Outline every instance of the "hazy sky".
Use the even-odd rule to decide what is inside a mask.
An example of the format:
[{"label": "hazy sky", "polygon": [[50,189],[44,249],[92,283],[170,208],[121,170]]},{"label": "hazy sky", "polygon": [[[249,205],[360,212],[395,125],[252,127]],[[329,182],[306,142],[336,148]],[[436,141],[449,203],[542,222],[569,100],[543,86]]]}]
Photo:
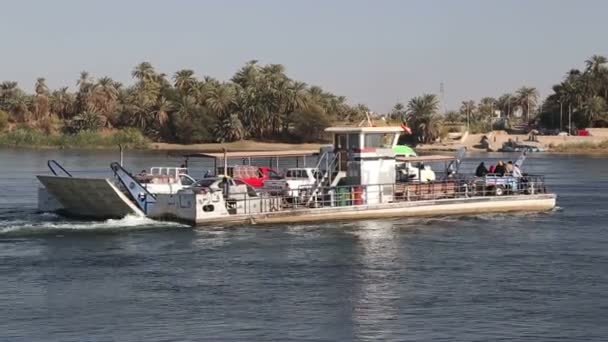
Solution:
[{"label": "hazy sky", "polygon": [[200,76],[207,75],[226,80],[248,60],[257,59],[264,63],[282,63],[292,77],[348,97],[351,103],[367,103],[373,111],[388,111],[397,100],[405,102],[412,97],[424,93],[437,93],[444,81],[447,107],[457,107],[462,99],[499,95],[525,85],[536,86],[544,97],[571,67],[582,67],[585,59],[594,54],[608,54],[608,1],[518,0],[482,0],[358,1],[352,0],[262,1],[110,0],[98,1],[0,0],[0,80],[15,80],[26,90],[32,90],[36,77],[45,77],[52,88],[68,85],[73,89],[80,70],[88,70],[94,77],[109,76],[127,84],[131,84],[130,72],[140,61],[149,61],[160,71],[171,75],[178,69],[191,68]]}]

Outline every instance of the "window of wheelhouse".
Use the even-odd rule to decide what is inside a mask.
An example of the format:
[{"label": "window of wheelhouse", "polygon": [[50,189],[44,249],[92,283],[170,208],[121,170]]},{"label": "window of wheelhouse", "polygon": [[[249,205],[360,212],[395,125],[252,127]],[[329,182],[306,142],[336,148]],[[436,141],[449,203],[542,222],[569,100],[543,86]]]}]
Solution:
[{"label": "window of wheelhouse", "polygon": [[355,149],[359,149],[361,148],[360,144],[360,140],[359,137],[360,137],[359,133],[350,133],[352,134],[348,134],[348,149],[351,150]]},{"label": "window of wheelhouse", "polygon": [[336,150],[343,150],[347,148],[347,135],[345,134],[337,134],[335,135],[334,146]]},{"label": "window of wheelhouse", "polygon": [[364,148],[392,148],[393,143],[395,134],[389,133],[366,133],[364,137]]}]

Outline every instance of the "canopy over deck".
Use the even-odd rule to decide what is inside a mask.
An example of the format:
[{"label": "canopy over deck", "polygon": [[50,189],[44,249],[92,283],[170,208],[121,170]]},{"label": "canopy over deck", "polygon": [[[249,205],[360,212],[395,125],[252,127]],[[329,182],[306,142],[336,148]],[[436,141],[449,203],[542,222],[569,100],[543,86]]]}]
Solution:
[{"label": "canopy over deck", "polygon": [[281,150],[279,151],[250,151],[230,152],[222,153],[224,152],[202,153],[194,153],[184,154],[183,156],[187,158],[202,158],[221,159],[226,158],[230,159],[247,158],[272,158],[283,157],[281,158],[310,156],[318,154],[320,150]]},{"label": "canopy over deck", "polygon": [[429,155],[427,156],[405,157],[395,157],[396,161],[401,162],[408,162],[412,163],[423,162],[446,162],[451,161],[457,159],[455,156],[435,155]]}]

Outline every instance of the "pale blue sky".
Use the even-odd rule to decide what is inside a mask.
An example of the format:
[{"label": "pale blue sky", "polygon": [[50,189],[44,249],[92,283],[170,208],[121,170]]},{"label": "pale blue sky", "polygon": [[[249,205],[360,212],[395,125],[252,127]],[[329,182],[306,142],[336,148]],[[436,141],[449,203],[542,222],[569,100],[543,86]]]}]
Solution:
[{"label": "pale blue sky", "polygon": [[181,68],[192,68],[199,76],[208,75],[226,80],[248,60],[257,59],[264,63],[282,63],[290,76],[348,97],[351,103],[366,103],[374,111],[388,111],[397,100],[405,102],[411,97],[428,92],[438,93],[440,83],[444,82],[448,107],[456,108],[462,99],[496,96],[524,85],[536,86],[544,97],[571,67],[582,67],[585,59],[594,54],[608,54],[608,1],[596,0],[484,0],[357,1],[353,0],[264,1],[110,0],[99,1],[67,0],[0,0],[0,80],[16,80],[24,89],[32,90],[36,77],[46,77],[50,86],[74,85],[80,71],[87,70],[97,77],[107,75],[127,84],[131,84],[130,71],[138,63],[147,59],[160,71],[170,74]]}]

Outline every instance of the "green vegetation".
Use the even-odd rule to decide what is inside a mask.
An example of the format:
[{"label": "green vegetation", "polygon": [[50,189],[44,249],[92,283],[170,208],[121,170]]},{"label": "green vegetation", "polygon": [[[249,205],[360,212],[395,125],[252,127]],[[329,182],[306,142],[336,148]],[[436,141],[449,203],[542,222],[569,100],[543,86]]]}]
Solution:
[{"label": "green vegetation", "polygon": [[[34,94],[28,94],[19,88],[16,82],[7,81],[0,84],[0,143],[4,145],[53,146],[108,145],[113,143],[112,136],[119,136],[136,146],[144,146],[146,141],[188,144],[240,141],[244,140],[296,142],[321,141],[323,129],[333,123],[346,124],[359,124],[370,111],[365,105],[348,105],[345,97],[332,94],[317,86],[311,86],[288,77],[283,66],[279,64],[262,65],[250,60],[229,81],[223,82],[207,76],[198,79],[192,70],[179,70],[170,77],[156,71],[149,62],[140,63],[132,70],[134,85],[124,86],[108,77],[94,79],[86,72],[82,72],[76,83],[77,90],[71,93],[67,87],[49,90],[43,77],[36,80]],[[515,126],[526,127],[530,124],[551,128],[566,128],[571,117],[573,131],[577,127],[608,127],[608,59],[596,55],[587,60],[585,71],[571,70],[563,81],[553,88],[554,92],[542,104],[537,89],[525,86],[498,97],[484,97],[477,102],[472,100],[463,101],[459,109],[442,114],[438,97],[430,93],[413,98],[405,105],[398,102],[387,116],[391,122],[405,122],[412,128],[413,134],[407,138],[413,143],[431,143],[445,136],[448,132],[465,128],[472,133],[486,132],[492,129],[508,129]]]},{"label": "green vegetation", "polygon": [[99,147],[115,148],[120,144],[126,147],[133,148],[146,148],[150,141],[142,135],[137,129],[129,128],[122,130],[113,131],[112,133],[106,134],[99,132],[84,130],[74,134],[48,134],[40,130],[31,128],[24,126],[0,135],[0,146],[25,147],[49,147],[72,148],[101,148]]},{"label": "green vegetation", "polygon": [[[77,91],[73,93],[66,87],[55,90],[48,89],[45,78],[36,79],[34,94],[28,94],[19,88],[16,82],[7,81],[0,84],[0,109],[9,115],[5,121],[0,113],[0,128],[12,130],[1,138],[4,145],[41,145],[44,141],[51,145],[68,146],[82,142],[97,141],[101,144],[110,143],[105,136],[94,133],[100,130],[137,129],[152,141],[180,143],[229,142],[243,139],[297,141],[308,140],[319,136],[318,132],[333,122],[360,122],[368,110],[364,105],[349,106],[344,97],[334,95],[316,86],[311,86],[287,77],[284,66],[277,64],[261,65],[253,60],[237,71],[230,81],[222,82],[210,77],[196,78],[192,70],[179,70],[171,77],[156,71],[150,63],[144,62],[136,66],[131,73],[135,83],[131,86],[124,86],[108,77],[94,79],[86,72],[82,72],[76,83]],[[50,138],[39,137],[40,131]],[[310,124],[304,120],[316,120]]]},{"label": "green vegetation", "polygon": [[608,140],[605,140],[599,143],[585,142],[563,144],[559,145],[553,148],[552,147],[552,151],[561,152],[594,152],[605,151],[608,147]]},{"label": "green vegetation", "polygon": [[[427,94],[411,99],[406,107],[398,102],[387,116],[394,121],[404,121],[412,128],[414,137],[417,142],[429,143],[445,136],[448,131],[453,131],[453,127],[460,125],[467,128],[472,133],[479,133],[486,132],[494,128],[503,129],[510,126],[510,122],[515,123],[525,121],[526,116],[534,120],[539,95],[537,89],[530,87],[522,87],[513,94],[504,94],[497,99],[490,97],[484,97],[477,103],[472,100],[463,101],[458,111],[448,111],[442,116],[439,112],[439,98],[433,94]],[[516,113],[521,115],[525,119],[516,119]]]},{"label": "green vegetation", "polygon": [[563,82],[553,86],[553,93],[547,99],[543,105],[543,109],[540,119],[543,124],[549,127],[559,128],[568,127],[570,120],[572,121],[572,129],[590,127],[608,127],[608,108],[607,104],[608,98],[608,60],[605,56],[595,55],[585,61],[585,69],[582,71],[578,69],[573,69],[567,72]]},{"label": "green vegetation", "polygon": [[9,116],[7,112],[0,110],[0,132],[2,132],[8,128],[9,122]]}]

